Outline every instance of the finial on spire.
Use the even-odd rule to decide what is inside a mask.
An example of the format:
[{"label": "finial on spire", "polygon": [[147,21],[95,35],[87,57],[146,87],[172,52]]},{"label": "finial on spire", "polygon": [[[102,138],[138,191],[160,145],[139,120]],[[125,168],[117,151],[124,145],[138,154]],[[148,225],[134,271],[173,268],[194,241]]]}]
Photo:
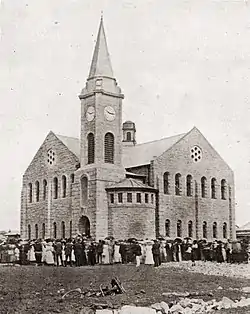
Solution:
[{"label": "finial on spire", "polygon": [[99,28],[95,47],[91,65],[89,74],[89,78],[95,77],[98,76],[104,76],[113,78],[113,73],[109,55],[103,23],[103,16],[101,15],[100,25]]}]

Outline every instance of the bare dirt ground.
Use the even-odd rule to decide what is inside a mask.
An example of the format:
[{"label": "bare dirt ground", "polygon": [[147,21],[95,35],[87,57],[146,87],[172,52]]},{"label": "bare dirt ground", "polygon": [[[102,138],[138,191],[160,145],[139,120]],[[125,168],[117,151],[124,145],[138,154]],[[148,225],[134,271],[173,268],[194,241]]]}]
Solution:
[{"label": "bare dirt ground", "polygon": [[[245,278],[237,278],[222,276],[206,275],[199,273],[195,273],[188,270],[170,266],[166,267],[162,266],[158,268],[142,265],[138,268],[133,265],[108,265],[106,266],[89,266],[77,268],[64,267],[28,266],[16,267],[18,266],[0,266],[0,314],[60,313],[79,313],[84,306],[90,306],[95,303],[107,303],[115,307],[127,304],[142,305],[147,306],[156,302],[164,301],[169,303],[178,299],[178,296],[163,295],[164,293],[175,292],[187,292],[210,291],[214,295],[207,295],[195,298],[201,298],[206,301],[213,299],[220,300],[224,295],[234,300],[239,299],[243,294],[238,289],[246,286],[250,286],[250,280]],[[86,297],[80,298],[79,294],[72,295],[62,301],[58,290],[63,289],[66,291],[76,288],[98,290],[101,283],[105,285],[109,284],[113,276],[118,276],[127,292],[125,294],[106,297]],[[235,314],[236,312],[240,314],[250,313],[250,307],[246,308],[218,311],[216,313]]]}]

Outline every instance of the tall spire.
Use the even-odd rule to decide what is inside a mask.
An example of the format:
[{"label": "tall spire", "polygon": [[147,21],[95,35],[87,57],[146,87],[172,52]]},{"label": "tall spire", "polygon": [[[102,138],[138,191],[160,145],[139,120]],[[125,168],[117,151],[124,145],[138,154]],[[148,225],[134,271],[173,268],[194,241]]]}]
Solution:
[{"label": "tall spire", "polygon": [[113,72],[111,64],[110,57],[108,51],[107,43],[103,25],[103,19],[101,15],[101,19],[98,33],[95,47],[93,56],[90,70],[89,74],[89,78],[95,77],[98,76],[105,76],[113,78]]}]

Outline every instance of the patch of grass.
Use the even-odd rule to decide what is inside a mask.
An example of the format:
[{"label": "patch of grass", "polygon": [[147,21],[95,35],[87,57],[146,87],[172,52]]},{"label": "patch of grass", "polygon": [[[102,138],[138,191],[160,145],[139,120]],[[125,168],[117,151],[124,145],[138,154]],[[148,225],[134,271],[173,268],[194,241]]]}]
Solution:
[{"label": "patch of grass", "polygon": [[[173,302],[177,297],[163,296],[162,293],[167,292],[178,292],[213,291],[214,296],[202,296],[203,300],[215,299],[220,300],[222,296],[226,296],[232,299],[239,299],[242,294],[238,291],[231,290],[228,288],[240,288],[244,286],[250,286],[250,280],[215,276],[211,276],[179,270],[174,268],[156,268],[142,264],[138,269],[133,265],[108,265],[106,266],[89,266],[78,268],[48,267],[44,266],[38,267],[29,266],[17,267],[0,267],[0,313],[12,314],[16,313],[20,314],[43,313],[78,313],[82,307],[96,303],[109,303],[118,307],[125,304],[145,305],[146,306],[159,301]],[[63,301],[60,301],[60,296],[57,291],[63,288],[67,291],[75,288],[99,290],[100,284],[109,285],[113,276],[118,276],[127,292],[121,295],[93,298],[87,297],[81,298],[78,294],[70,296]],[[250,309],[241,309],[237,309],[237,313],[250,313]],[[235,313],[235,308],[233,312],[229,310],[219,313]],[[217,290],[218,286],[222,286],[223,290]],[[141,293],[142,289],[146,293]]]}]

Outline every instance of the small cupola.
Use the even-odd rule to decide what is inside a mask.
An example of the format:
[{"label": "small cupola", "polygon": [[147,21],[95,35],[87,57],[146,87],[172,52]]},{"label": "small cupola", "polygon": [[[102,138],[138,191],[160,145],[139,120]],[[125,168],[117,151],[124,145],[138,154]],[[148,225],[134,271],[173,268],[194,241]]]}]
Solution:
[{"label": "small cupola", "polygon": [[123,129],[122,127],[123,133],[123,141],[124,145],[128,146],[137,144],[136,143],[136,130],[135,123],[131,121],[125,121],[123,124]]}]

